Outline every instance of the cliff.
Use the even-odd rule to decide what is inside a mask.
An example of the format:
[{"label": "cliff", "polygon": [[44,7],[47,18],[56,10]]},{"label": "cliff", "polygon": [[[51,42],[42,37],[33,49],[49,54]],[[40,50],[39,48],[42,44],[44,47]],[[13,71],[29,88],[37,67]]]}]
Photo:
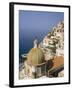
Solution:
[{"label": "cliff", "polygon": [[55,26],[52,28],[51,32],[50,32],[45,36],[43,40],[40,44],[40,48],[42,48],[43,52],[44,50],[45,56],[46,61],[47,60],[51,59],[55,56],[64,56],[64,22],[62,21],[60,22]]}]

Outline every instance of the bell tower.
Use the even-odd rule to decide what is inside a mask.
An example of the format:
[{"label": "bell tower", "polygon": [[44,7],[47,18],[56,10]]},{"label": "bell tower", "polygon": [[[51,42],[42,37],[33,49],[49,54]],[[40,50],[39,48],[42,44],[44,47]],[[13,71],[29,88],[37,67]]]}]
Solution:
[{"label": "bell tower", "polygon": [[34,48],[37,48],[38,46],[38,40],[36,38],[34,41]]}]

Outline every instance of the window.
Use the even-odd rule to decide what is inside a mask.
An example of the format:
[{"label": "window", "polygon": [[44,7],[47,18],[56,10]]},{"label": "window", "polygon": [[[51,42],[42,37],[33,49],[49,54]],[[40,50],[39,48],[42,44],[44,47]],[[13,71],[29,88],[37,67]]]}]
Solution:
[{"label": "window", "polygon": [[41,67],[37,67],[37,76],[41,76]]}]

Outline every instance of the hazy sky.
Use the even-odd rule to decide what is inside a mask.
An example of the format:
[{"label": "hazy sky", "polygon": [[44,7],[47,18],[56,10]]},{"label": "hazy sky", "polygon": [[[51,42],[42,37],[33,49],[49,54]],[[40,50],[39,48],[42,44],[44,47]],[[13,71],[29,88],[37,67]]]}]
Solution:
[{"label": "hazy sky", "polygon": [[19,35],[20,35],[19,38],[19,44],[20,48],[19,46],[20,54],[27,53],[30,49],[31,48],[33,47],[33,41],[36,37],[37,38],[39,42],[43,40],[44,36],[50,31],[51,31],[53,26],[57,24],[59,22],[63,20],[64,20],[64,13],[62,12],[51,12],[37,11],[28,11],[20,10],[19,13],[19,32],[20,30]]}]

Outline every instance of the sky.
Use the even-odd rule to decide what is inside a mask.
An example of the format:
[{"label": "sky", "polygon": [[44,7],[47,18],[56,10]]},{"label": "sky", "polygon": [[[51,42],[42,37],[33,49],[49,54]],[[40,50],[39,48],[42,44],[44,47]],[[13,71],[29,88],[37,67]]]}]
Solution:
[{"label": "sky", "polygon": [[41,42],[45,36],[46,35],[52,30],[53,26],[57,25],[60,21],[64,20],[64,13],[62,12],[53,12],[39,11],[30,11],[20,10],[19,13],[19,51],[20,57],[22,53],[23,54],[28,53],[31,48],[33,48],[33,41],[36,39],[38,39],[39,42]]}]

